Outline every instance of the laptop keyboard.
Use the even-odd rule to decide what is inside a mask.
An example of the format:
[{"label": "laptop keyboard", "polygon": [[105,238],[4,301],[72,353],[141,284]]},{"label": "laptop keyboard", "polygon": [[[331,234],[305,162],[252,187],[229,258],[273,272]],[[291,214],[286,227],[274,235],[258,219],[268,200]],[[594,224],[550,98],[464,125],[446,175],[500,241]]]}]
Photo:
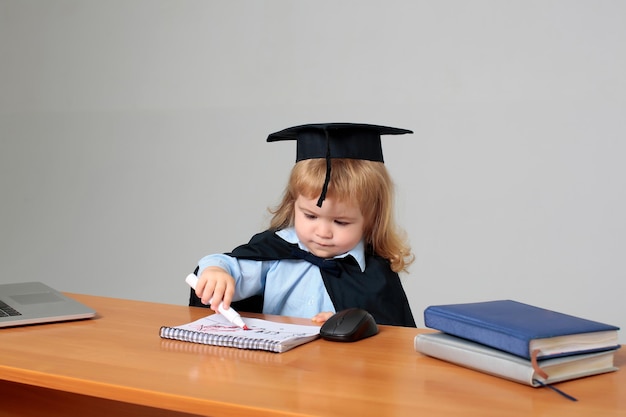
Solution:
[{"label": "laptop keyboard", "polygon": [[4,302],[0,300],[0,317],[17,316],[22,315],[18,311],[14,309]]}]

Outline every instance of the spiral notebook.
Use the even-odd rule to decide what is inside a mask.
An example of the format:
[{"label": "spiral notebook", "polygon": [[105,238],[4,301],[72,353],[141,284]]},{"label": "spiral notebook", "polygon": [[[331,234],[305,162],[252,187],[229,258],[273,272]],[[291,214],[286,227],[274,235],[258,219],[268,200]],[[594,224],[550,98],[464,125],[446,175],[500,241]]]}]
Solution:
[{"label": "spiral notebook", "polygon": [[213,314],[186,324],[171,327],[162,325],[159,335],[163,338],[195,343],[243,349],[262,350],[279,353],[287,351],[295,347],[311,341],[319,337],[320,326],[290,324],[270,321],[261,319],[243,318],[249,330],[244,330],[228,321],[222,314]]}]

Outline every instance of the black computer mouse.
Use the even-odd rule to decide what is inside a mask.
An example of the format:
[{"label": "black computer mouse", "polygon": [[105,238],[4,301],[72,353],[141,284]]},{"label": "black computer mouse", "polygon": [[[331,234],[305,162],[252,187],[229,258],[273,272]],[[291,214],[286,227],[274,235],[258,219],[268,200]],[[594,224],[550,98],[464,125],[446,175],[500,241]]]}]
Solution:
[{"label": "black computer mouse", "polygon": [[320,328],[320,336],[325,339],[330,341],[353,342],[378,334],[378,327],[373,317],[366,310],[358,308],[349,308],[336,313],[327,320]]}]

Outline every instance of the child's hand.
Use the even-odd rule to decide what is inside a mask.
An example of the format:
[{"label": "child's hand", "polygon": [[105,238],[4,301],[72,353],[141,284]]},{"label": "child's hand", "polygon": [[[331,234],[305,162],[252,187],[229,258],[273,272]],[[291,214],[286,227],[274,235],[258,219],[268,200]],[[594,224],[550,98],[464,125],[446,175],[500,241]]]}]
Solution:
[{"label": "child's hand", "polygon": [[332,312],[321,312],[312,317],[312,321],[316,323],[321,324],[327,321],[334,313]]},{"label": "child's hand", "polygon": [[211,309],[217,312],[219,306],[222,302],[225,309],[229,308],[231,302],[235,291],[235,279],[223,269],[219,267],[212,266],[206,268],[199,277],[196,286],[196,294],[201,300],[203,304],[210,304]]}]

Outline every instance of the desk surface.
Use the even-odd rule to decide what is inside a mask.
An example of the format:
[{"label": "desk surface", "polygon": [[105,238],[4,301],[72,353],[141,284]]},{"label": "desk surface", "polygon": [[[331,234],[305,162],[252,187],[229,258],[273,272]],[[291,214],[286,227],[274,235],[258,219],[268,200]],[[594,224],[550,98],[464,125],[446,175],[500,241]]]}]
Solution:
[{"label": "desk surface", "polygon": [[[10,388],[21,403],[5,411],[23,409],[25,403],[38,402],[52,409],[64,410],[61,403],[86,404],[92,417],[102,408],[104,416],[124,407],[136,407],[134,415],[250,415],[312,415],[399,416],[422,415],[434,416],[457,414],[465,416],[587,416],[591,415],[624,416],[626,412],[626,370],[558,384],[560,389],[578,398],[579,402],[572,402],[545,388],[533,388],[466,369],[415,353],[412,339],[422,330],[383,326],[377,336],[350,344],[317,340],[281,354],[216,347],[162,339],[158,336],[160,326],[182,324],[211,313],[206,309],[73,294],[67,294],[97,310],[98,316],[91,320],[2,329],[0,333],[0,386]],[[616,366],[626,364],[626,352],[621,348],[616,357]],[[282,318],[264,315],[253,316],[308,324],[307,320]]]}]

